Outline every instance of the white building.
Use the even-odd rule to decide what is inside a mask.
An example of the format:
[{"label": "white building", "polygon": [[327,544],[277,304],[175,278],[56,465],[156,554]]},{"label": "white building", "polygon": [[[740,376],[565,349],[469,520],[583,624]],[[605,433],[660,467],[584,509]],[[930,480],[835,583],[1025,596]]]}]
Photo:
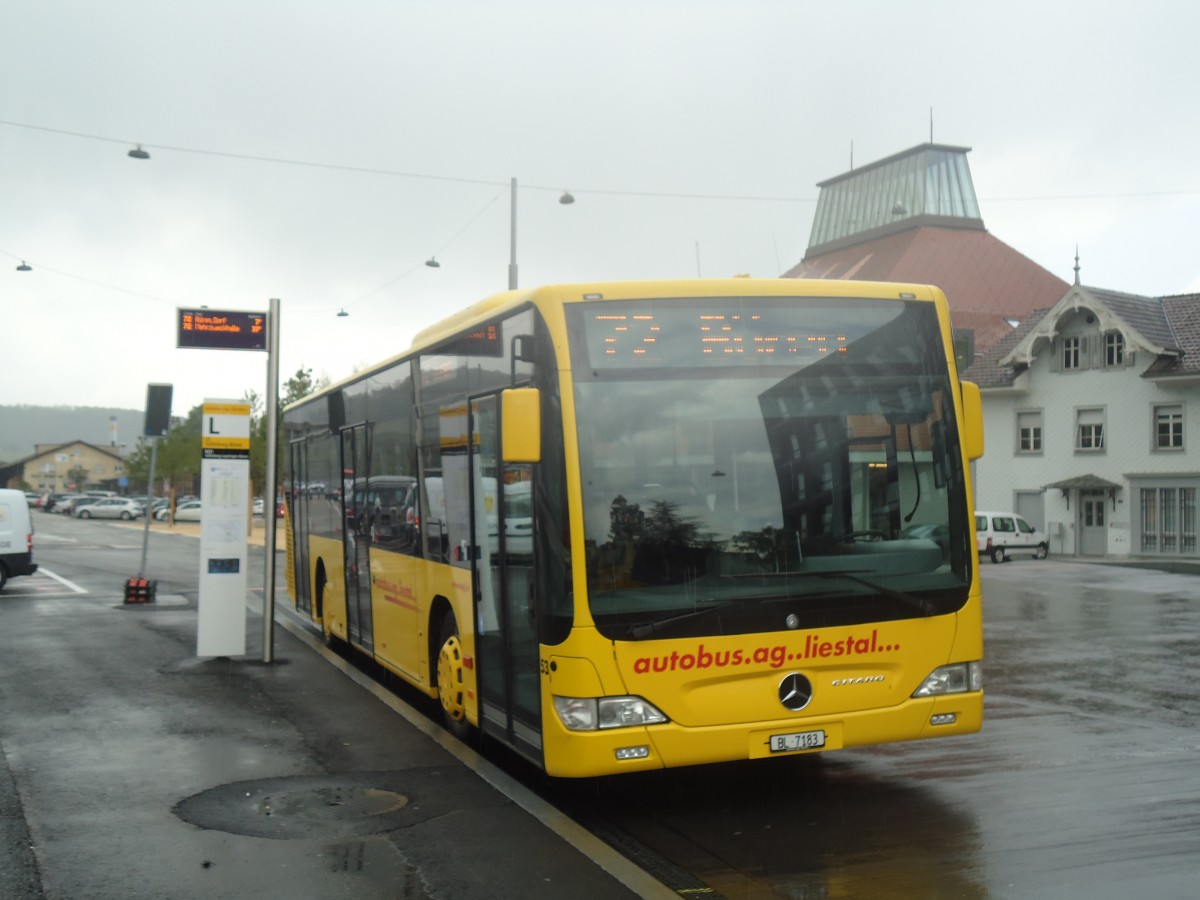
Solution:
[{"label": "white building", "polygon": [[975,468],[976,507],[1014,511],[1050,533],[1052,553],[1084,557],[1197,557],[1196,495],[1200,484],[1200,295],[1150,298],[1086,287],[1063,280],[986,232],[966,159],[970,148],[928,143],[822,181],[806,257],[784,277],[909,281],[939,285],[947,295],[954,325],[955,348],[964,376],[982,387],[986,452]]},{"label": "white building", "polygon": [[981,384],[987,451],[975,468],[976,506],[981,508],[1014,510],[1049,533],[1051,553],[1082,557],[1197,557],[1197,492],[1200,482],[1200,316],[1200,295],[1153,298],[1108,291],[1075,283],[1052,308],[1031,314],[1013,333],[976,362],[963,376]]}]

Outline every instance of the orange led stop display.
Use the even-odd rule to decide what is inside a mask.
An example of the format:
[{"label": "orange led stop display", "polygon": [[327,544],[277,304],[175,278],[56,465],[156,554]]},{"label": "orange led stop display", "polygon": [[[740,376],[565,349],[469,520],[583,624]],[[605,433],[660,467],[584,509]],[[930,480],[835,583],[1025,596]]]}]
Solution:
[{"label": "orange led stop display", "polygon": [[177,348],[233,349],[238,350],[267,350],[267,313],[205,309],[181,309],[177,309]]}]

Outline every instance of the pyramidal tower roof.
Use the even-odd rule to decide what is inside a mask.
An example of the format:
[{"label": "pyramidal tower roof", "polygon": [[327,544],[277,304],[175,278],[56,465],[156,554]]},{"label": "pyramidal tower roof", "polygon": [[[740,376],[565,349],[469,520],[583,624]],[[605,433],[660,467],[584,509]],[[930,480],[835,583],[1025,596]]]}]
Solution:
[{"label": "pyramidal tower roof", "polygon": [[926,143],[819,183],[820,190],[806,258],[923,225],[929,225],[985,231],[966,157],[971,148]]}]

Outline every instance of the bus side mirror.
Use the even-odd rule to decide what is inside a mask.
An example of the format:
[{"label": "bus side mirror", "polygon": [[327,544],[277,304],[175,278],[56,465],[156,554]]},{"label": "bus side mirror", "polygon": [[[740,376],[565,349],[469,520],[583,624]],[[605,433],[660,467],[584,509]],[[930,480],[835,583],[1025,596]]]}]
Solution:
[{"label": "bus side mirror", "polygon": [[984,456],[984,437],[981,394],[978,385],[972,382],[962,381],[960,385],[963,408],[962,432],[965,452],[969,460],[974,460]]},{"label": "bus side mirror", "polygon": [[540,391],[535,388],[514,388],[505,390],[501,394],[501,421],[502,425],[501,446],[502,457],[505,463],[535,463],[540,461],[541,432],[540,409]]}]

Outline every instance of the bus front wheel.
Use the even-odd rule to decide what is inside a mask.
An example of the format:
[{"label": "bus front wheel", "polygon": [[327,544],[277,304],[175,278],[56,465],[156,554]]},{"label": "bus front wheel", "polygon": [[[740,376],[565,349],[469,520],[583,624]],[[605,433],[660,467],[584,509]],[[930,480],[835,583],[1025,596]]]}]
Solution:
[{"label": "bus front wheel", "polygon": [[437,666],[437,687],[445,728],[458,738],[464,740],[470,736],[471,727],[466,717],[465,702],[465,677],[462,647],[455,618],[452,613],[447,613],[443,619],[440,632]]}]

